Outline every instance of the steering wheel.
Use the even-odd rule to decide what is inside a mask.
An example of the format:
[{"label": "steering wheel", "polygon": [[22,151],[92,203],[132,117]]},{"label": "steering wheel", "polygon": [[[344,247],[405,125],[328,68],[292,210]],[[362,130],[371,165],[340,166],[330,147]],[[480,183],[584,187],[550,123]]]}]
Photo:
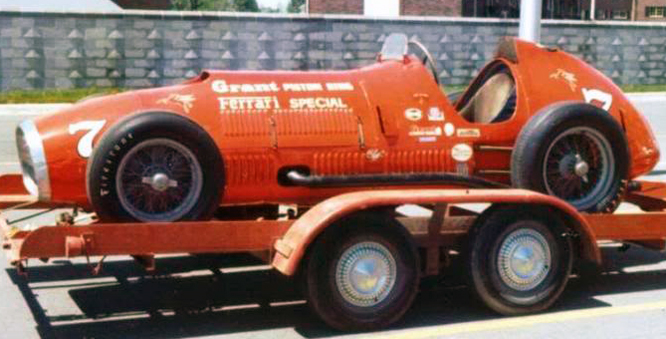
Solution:
[{"label": "steering wheel", "polygon": [[429,68],[434,78],[435,82],[439,85],[439,79],[437,70],[435,62],[433,57],[424,45],[419,42],[414,40],[410,40],[407,45],[413,45],[417,47],[424,55],[422,62],[425,66]]}]

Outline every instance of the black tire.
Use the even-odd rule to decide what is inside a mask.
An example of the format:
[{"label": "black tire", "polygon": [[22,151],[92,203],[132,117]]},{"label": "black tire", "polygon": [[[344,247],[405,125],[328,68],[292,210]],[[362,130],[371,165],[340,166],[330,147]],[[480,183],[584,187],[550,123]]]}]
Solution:
[{"label": "black tire", "polygon": [[[218,148],[210,136],[198,125],[186,118],[172,113],[152,112],[133,116],[121,121],[106,131],[96,146],[88,162],[87,171],[87,194],[93,208],[101,220],[126,222],[143,221],[206,220],[211,218],[219,203],[224,182],[224,167]],[[191,184],[182,200],[169,190],[178,188],[176,180],[169,180],[168,188],[162,188],[162,191],[151,191],[144,194],[158,194],[167,192],[176,196],[169,204],[173,204],[173,210],[168,210],[172,205],[166,206],[163,213],[146,218],[138,202],[134,204],[127,199],[122,200],[118,191],[126,187],[118,185],[119,172],[124,172],[124,166],[132,159],[127,155],[138,156],[139,149],[152,147],[162,147],[171,153],[171,162],[164,161],[158,171],[169,173],[176,162],[183,166],[183,159],[188,160],[189,167],[180,167],[180,173],[185,179],[185,183],[180,185],[181,188]],[[146,183],[146,190],[155,188]],[[179,153],[183,158],[177,158]],[[125,158],[131,159],[123,162]]]},{"label": "black tire", "polygon": [[[514,187],[529,189],[559,197],[568,202],[580,211],[593,213],[600,212],[611,212],[616,209],[624,193],[630,166],[628,144],[625,133],[619,123],[607,112],[593,105],[573,102],[564,102],[547,107],[530,119],[521,131],[516,141],[511,160],[511,179]],[[572,145],[577,148],[574,152]]]},{"label": "black tire", "polygon": [[[470,284],[478,298],[494,311],[504,315],[519,315],[543,311],[552,305],[564,290],[572,269],[573,257],[571,240],[564,236],[566,229],[562,221],[546,209],[509,206],[504,206],[497,208],[492,208],[484,213],[472,230],[467,255],[467,261]],[[520,251],[528,251],[535,260],[529,261],[522,272],[514,268],[513,264],[520,263],[519,259],[510,255]],[[539,258],[551,258],[548,260],[539,260]]]},{"label": "black tire", "polygon": [[[417,292],[419,277],[419,261],[416,248],[411,239],[411,235],[399,224],[395,220],[375,214],[364,213],[348,218],[333,226],[318,237],[309,253],[305,266],[305,292],[309,305],[320,318],[333,328],[344,331],[366,331],[385,327],[399,320],[407,311],[411,305]],[[373,253],[370,257],[364,257],[369,261],[373,259],[386,264],[375,266],[386,272],[395,272],[394,279],[379,280],[384,286],[370,297],[364,296],[353,285],[352,281],[356,266],[345,267],[340,261],[346,258],[346,262],[363,264],[355,256],[361,253]],[[376,260],[384,257],[383,261]]]}]

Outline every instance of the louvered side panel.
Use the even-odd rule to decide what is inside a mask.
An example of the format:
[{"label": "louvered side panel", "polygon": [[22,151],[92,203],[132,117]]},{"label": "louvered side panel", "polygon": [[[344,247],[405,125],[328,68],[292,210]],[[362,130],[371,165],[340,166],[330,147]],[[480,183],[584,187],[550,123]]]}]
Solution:
[{"label": "louvered side panel", "polygon": [[275,181],[275,174],[274,161],[272,157],[264,154],[250,154],[248,155],[236,155],[226,156],[224,160],[227,173],[227,185],[237,186],[248,185],[253,185],[271,183]]},{"label": "louvered side panel", "polygon": [[361,174],[366,172],[366,163],[365,154],[362,152],[326,152],[314,154],[312,172],[317,175],[340,175]]},{"label": "louvered side panel", "polygon": [[431,149],[429,150],[399,151],[392,151],[387,154],[385,172],[390,173],[403,173],[426,172],[444,172],[448,169],[447,162],[447,152],[443,149]]},{"label": "louvered side panel", "polygon": [[323,110],[319,111],[297,110],[284,110],[275,112],[276,126],[276,130],[278,141],[278,147],[300,147],[333,146],[350,146],[359,144],[359,126],[357,117],[352,112],[345,110]]}]

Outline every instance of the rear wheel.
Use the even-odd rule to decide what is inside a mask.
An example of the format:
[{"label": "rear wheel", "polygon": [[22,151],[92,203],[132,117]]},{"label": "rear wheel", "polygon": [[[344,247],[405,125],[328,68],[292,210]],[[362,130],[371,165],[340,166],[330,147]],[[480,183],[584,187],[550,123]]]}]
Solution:
[{"label": "rear wheel", "polygon": [[483,216],[473,230],[468,258],[469,271],[471,284],[478,297],[489,307],[499,313],[507,315],[517,315],[543,311],[555,302],[566,286],[573,262],[572,246],[569,238],[564,237],[567,231],[557,217],[546,217],[549,212],[537,209],[527,212],[517,207],[504,207],[488,211],[489,215]]},{"label": "rear wheel", "polygon": [[565,103],[551,106],[533,117],[524,127],[517,139],[511,159],[511,178],[514,186],[542,192],[563,199],[580,211],[591,212],[611,212],[615,210],[622,198],[629,169],[630,160],[626,137],[620,125],[609,113],[591,105],[575,103]]},{"label": "rear wheel", "polygon": [[409,241],[411,236],[394,221],[374,215],[364,214],[349,218],[320,236],[313,248],[306,265],[306,293],[309,303],[315,312],[329,325],[340,330],[370,330],[385,327],[400,319],[412,303],[417,291],[418,276],[418,258],[414,245]]}]

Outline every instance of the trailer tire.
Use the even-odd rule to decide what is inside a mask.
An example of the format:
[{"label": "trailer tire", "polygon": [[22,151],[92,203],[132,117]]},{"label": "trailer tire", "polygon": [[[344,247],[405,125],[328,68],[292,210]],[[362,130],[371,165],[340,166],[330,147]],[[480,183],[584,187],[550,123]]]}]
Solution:
[{"label": "trailer tire", "polygon": [[87,171],[87,194],[93,208],[101,220],[127,222],[141,221],[150,222],[165,222],[185,220],[206,220],[211,218],[219,203],[224,181],[224,168],[219,150],[210,136],[200,127],[189,119],[172,113],[150,112],[133,116],[119,122],[104,133],[88,162]]},{"label": "trailer tire", "polygon": [[504,206],[497,208],[492,208],[481,217],[470,233],[470,243],[467,261],[470,284],[478,298],[494,311],[504,315],[519,315],[543,311],[551,306],[564,290],[572,269],[573,261],[572,245],[562,221],[546,209],[531,206],[529,210],[524,206]]},{"label": "trailer tire", "polygon": [[365,331],[386,327],[400,319],[411,305],[417,292],[419,277],[419,263],[417,251],[408,232],[394,220],[377,214],[363,213],[348,218],[332,226],[318,237],[309,254],[305,266],[305,291],[309,305],[320,318],[333,328],[344,331]]},{"label": "trailer tire", "polygon": [[593,213],[602,212],[611,213],[617,208],[624,192],[630,166],[630,157],[626,136],[620,124],[607,112],[593,105],[575,102],[564,102],[549,106],[531,118],[521,131],[517,138],[511,159],[511,180],[514,187],[529,189],[558,197],[568,202],[578,210]]}]

